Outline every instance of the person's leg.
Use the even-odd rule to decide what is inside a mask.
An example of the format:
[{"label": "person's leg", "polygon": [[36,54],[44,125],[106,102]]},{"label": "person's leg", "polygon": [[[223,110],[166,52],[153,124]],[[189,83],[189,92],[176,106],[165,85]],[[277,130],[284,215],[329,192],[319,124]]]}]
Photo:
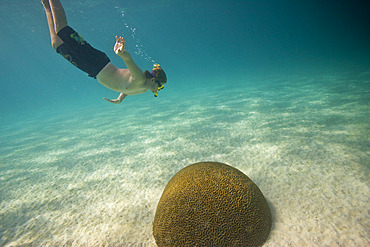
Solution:
[{"label": "person's leg", "polygon": [[110,61],[106,54],[94,48],[89,44],[72,28],[68,26],[66,16],[63,8],[59,0],[41,0],[44,5],[46,14],[47,15],[50,32],[52,39],[53,46],[60,55],[61,55],[76,67],[89,74],[89,76],[96,78],[97,75]]},{"label": "person's leg", "polygon": [[55,32],[56,33],[57,33],[66,26],[68,25],[66,15],[63,7],[59,0],[49,0],[53,17]]},{"label": "person's leg", "polygon": [[55,31],[54,24],[53,16],[51,10],[48,0],[43,0],[41,1],[44,7],[47,18],[50,34],[52,46],[55,50],[62,44],[63,44],[63,42],[57,35]]}]

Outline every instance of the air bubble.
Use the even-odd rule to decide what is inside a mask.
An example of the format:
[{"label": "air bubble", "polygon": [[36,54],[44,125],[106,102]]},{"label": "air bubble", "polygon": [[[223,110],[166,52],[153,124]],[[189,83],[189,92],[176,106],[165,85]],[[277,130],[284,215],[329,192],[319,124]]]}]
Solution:
[{"label": "air bubble", "polygon": [[[155,60],[147,54],[142,44],[140,39],[136,38],[136,28],[134,27],[130,27],[130,25],[124,20],[124,27],[127,29],[128,33],[127,35],[131,35],[131,36],[135,42],[135,49],[134,53],[139,56],[140,56],[146,60],[147,61],[151,61],[149,62],[155,63]],[[121,11],[121,15],[124,19],[125,16],[125,12],[123,11]]]}]

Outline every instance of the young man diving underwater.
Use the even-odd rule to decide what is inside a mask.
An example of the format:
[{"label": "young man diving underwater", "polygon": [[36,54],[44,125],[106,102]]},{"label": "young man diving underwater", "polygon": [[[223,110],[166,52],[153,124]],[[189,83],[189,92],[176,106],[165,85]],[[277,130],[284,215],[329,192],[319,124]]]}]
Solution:
[{"label": "young man diving underwater", "polygon": [[51,39],[52,47],[60,54],[75,66],[85,72],[91,77],[97,79],[99,83],[108,88],[115,91],[120,92],[119,98],[111,100],[106,98],[103,98],[111,103],[118,104],[127,96],[145,93],[149,89],[156,97],[159,90],[161,90],[167,82],[167,78],[165,72],[159,65],[155,65],[151,72],[147,71],[143,72],[135,63],[126,49],[125,51],[125,41],[123,37],[116,37],[116,42],[114,46],[114,51],[124,62],[128,69],[118,68],[112,64],[106,54],[94,48],[89,44],[76,32],[68,25],[66,15],[64,9],[59,0],[41,0],[44,7],[47,18]]}]

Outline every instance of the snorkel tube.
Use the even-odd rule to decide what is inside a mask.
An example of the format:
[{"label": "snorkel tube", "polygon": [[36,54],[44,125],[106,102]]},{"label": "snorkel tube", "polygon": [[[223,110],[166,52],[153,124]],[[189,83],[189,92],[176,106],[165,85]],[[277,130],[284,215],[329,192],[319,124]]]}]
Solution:
[{"label": "snorkel tube", "polygon": [[164,88],[163,84],[162,86],[158,87],[156,92],[154,93],[154,97],[157,97],[158,96],[158,92],[162,89]]}]

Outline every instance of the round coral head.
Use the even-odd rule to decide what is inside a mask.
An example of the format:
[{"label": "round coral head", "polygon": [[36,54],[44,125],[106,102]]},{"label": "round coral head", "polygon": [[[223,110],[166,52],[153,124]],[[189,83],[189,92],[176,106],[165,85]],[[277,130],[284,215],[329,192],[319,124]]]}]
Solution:
[{"label": "round coral head", "polygon": [[164,190],[157,207],[153,227],[153,234],[158,246],[260,246],[266,241],[272,225],[270,209],[265,198],[260,190],[253,181],[240,171],[228,165],[215,162],[201,162],[186,167],[173,176]]}]

